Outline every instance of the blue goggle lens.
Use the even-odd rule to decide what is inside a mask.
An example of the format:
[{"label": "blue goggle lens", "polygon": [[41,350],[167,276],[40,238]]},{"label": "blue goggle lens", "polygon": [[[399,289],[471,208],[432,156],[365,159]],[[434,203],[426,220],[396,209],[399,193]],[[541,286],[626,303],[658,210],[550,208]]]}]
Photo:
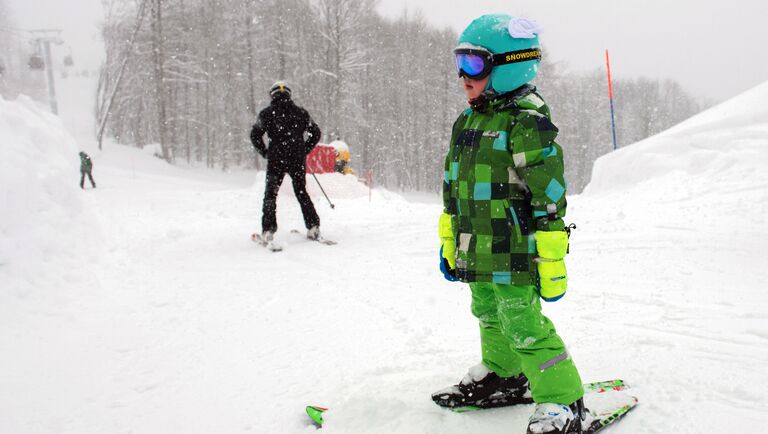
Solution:
[{"label": "blue goggle lens", "polygon": [[479,55],[463,53],[456,54],[456,65],[458,73],[462,71],[470,77],[482,74],[486,68],[485,58]]}]

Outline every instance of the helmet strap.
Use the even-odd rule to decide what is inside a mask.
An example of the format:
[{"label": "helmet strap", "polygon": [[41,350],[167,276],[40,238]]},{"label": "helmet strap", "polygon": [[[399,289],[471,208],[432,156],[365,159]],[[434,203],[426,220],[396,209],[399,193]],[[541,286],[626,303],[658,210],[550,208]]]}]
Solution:
[{"label": "helmet strap", "polygon": [[490,102],[494,99],[497,94],[491,87],[482,93],[476,98],[469,100],[469,104],[472,109],[477,112],[481,113],[485,112]]},{"label": "helmet strap", "polygon": [[532,48],[530,49],[519,50],[496,54],[493,55],[493,66],[499,66],[509,64],[529,61],[534,60],[541,60],[542,56],[542,51],[538,48]]}]

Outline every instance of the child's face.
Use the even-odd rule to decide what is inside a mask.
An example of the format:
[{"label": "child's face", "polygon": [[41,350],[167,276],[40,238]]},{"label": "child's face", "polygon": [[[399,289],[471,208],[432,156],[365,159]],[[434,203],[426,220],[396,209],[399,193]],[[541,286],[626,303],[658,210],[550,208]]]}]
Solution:
[{"label": "child's face", "polygon": [[463,87],[469,99],[471,100],[479,97],[486,88],[491,75],[489,75],[484,78],[479,80],[466,77],[466,75],[463,79]]}]

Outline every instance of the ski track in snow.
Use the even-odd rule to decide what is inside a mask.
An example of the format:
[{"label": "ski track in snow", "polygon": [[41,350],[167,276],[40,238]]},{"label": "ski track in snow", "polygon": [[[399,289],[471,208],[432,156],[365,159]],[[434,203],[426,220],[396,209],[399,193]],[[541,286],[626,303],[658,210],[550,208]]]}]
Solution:
[{"label": "ski track in snow", "polygon": [[[0,331],[0,433],[290,433],[315,432],[303,410],[308,403],[330,407],[322,433],[523,433],[532,405],[458,414],[434,406],[429,393],[456,382],[480,359],[477,326],[469,311],[470,295],[467,285],[445,282],[438,270],[436,224],[441,208],[438,200],[411,200],[377,189],[370,203],[364,191],[344,199],[346,182],[323,176],[337,208],[332,211],[308,178],[324,236],[340,243],[329,247],[288,234],[304,226],[287,178],[277,204],[281,253],[272,253],[248,240],[251,232],[259,229],[263,173],[226,173],[170,167],[141,151],[109,145],[104,153],[93,152],[98,189],[82,192],[94,246],[77,252],[65,263],[49,262],[2,296]],[[726,207],[754,199],[766,184],[730,180],[734,185],[717,184],[732,194],[718,204],[708,195],[691,194],[668,205],[654,195],[651,182],[647,195],[593,194],[569,198],[569,221],[577,222],[568,259],[570,290],[563,300],[543,307],[558,327],[585,381],[624,378],[640,400],[640,405],[608,433],[704,433],[749,431],[768,421],[768,400],[761,386],[768,383],[768,302],[764,247],[768,238],[765,224],[737,221],[726,233],[710,220],[729,215]]]}]

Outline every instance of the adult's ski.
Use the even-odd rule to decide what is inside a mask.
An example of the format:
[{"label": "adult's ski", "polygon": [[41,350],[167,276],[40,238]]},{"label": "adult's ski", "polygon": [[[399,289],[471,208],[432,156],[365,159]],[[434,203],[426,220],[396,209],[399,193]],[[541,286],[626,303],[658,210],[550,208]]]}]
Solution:
[{"label": "adult's ski", "polygon": [[278,252],[282,251],[282,247],[273,241],[266,241],[261,235],[257,233],[253,233],[251,236],[251,240],[256,243],[266,248],[272,252]]},{"label": "adult's ski", "polygon": [[291,234],[303,236],[309,241],[319,242],[320,243],[326,245],[335,245],[338,243],[335,241],[329,240],[324,238],[320,236],[316,239],[314,239],[307,237],[300,231],[296,229],[292,229]]}]

